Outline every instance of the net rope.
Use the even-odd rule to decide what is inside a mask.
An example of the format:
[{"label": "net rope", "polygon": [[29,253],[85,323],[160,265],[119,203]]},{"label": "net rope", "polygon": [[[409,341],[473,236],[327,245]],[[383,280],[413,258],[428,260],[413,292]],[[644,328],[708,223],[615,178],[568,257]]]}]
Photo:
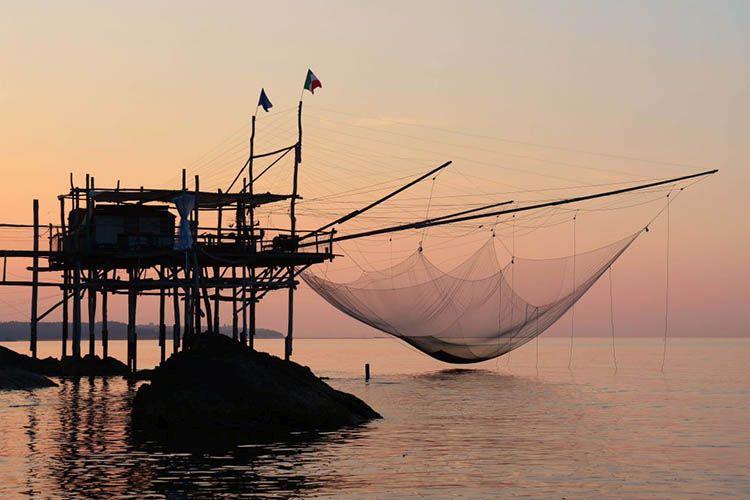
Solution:
[{"label": "net rope", "polygon": [[492,359],[510,352],[540,335],[570,309],[633,242],[641,231],[601,248],[565,257],[546,259],[530,259],[513,256],[511,262],[501,266],[495,250],[495,239],[491,238],[464,261],[447,272],[441,270],[421,251],[417,250],[400,262],[386,269],[365,271],[354,281],[337,283],[309,270],[301,274],[304,281],[325,300],[346,314],[377,329],[397,337],[434,358],[451,363],[471,363]]}]

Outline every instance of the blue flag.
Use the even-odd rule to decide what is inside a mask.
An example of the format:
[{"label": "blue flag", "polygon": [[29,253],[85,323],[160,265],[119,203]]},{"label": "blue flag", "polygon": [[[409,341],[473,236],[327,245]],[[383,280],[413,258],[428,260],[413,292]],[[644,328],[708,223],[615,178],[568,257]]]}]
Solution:
[{"label": "blue flag", "polygon": [[264,111],[268,112],[270,108],[274,107],[265,92],[263,88],[262,87],[259,100],[258,105],[263,107]]}]

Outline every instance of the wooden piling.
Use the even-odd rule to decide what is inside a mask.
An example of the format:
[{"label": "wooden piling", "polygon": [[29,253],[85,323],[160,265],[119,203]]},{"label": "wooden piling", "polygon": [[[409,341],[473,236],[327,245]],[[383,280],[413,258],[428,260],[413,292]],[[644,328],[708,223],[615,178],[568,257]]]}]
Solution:
[{"label": "wooden piling", "polygon": [[370,380],[370,365],[371,364],[367,363],[365,365],[365,380],[368,381]]},{"label": "wooden piling", "polygon": [[[159,293],[159,335],[160,357],[160,363],[164,363],[166,356],[166,333],[165,310],[165,288],[160,286]],[[164,268],[162,265],[159,278],[164,279]]]},{"label": "wooden piling", "polygon": [[39,257],[38,253],[39,249],[39,202],[36,198],[33,202],[33,249],[34,253],[32,267],[32,282],[31,305],[30,346],[31,353],[33,358],[37,358],[37,343],[38,287],[39,277],[38,279]]},{"label": "wooden piling", "polygon": [[96,290],[93,283],[96,279],[96,272],[91,268],[88,273],[88,284],[87,289],[88,309],[87,307],[88,317],[89,343],[89,355],[94,356],[95,354],[95,329],[96,307]]},{"label": "wooden piling", "polygon": [[127,337],[127,362],[128,368],[132,374],[136,371],[136,318],[137,296],[137,291],[134,284],[131,283],[136,279],[136,271],[133,269],[128,270],[130,284],[128,288],[128,314]]},{"label": "wooden piling", "polygon": [[[70,284],[70,274],[67,265],[63,272],[62,309],[62,333],[61,331],[62,342],[61,357],[64,358],[67,356],[68,328],[69,319],[68,315],[69,311],[69,299],[68,299]],[[66,251],[65,244],[66,230],[65,207],[64,197],[59,196],[60,206],[60,249],[64,252]],[[63,261],[66,262],[65,255],[63,252]]]},{"label": "wooden piling", "polygon": [[[237,302],[237,287],[231,287],[232,295],[232,299],[231,303],[232,311],[232,338],[237,341],[238,337],[238,325]],[[232,265],[231,271],[231,275],[233,282],[236,280],[236,267]],[[243,345],[246,345],[246,338],[243,331],[243,335],[240,341]]]},{"label": "wooden piling", "polygon": [[[214,290],[214,296],[213,319],[213,332],[218,334],[220,331],[220,288],[218,285]],[[218,266],[213,266],[213,272],[215,280],[218,281],[221,277],[220,271]]]},{"label": "wooden piling", "polygon": [[74,358],[80,358],[81,354],[81,297],[80,276],[81,274],[80,263],[76,258],[75,266],[73,270],[73,331],[72,354]]},{"label": "wooden piling", "polygon": [[[201,289],[200,284],[202,271],[198,263],[196,248],[192,249],[192,272],[194,284],[192,305],[194,309],[194,333],[200,333],[202,329],[201,324],[201,308],[200,301]],[[199,225],[199,176],[195,175],[195,203],[193,216],[194,228],[194,246],[198,245]]]},{"label": "wooden piling", "polygon": [[[102,352],[102,358],[105,359],[108,357],[108,293],[106,288],[102,288],[102,325],[101,330]],[[105,270],[104,275],[106,280],[107,273]]]},{"label": "wooden piling", "polygon": [[63,287],[62,310],[62,330],[61,334],[62,342],[61,357],[63,358],[67,357],[67,347],[69,332],[69,301],[70,275],[67,269],[63,271]]},{"label": "wooden piling", "polygon": [[242,307],[242,336],[243,338],[247,337],[249,347],[254,350],[254,334],[252,328],[248,333],[248,314],[247,289],[247,285],[246,281],[247,277],[247,267],[243,265],[242,272],[242,293],[241,297]]},{"label": "wooden piling", "polygon": [[[179,293],[179,286],[174,286],[172,291],[173,299],[173,353],[178,352],[180,347],[180,322]],[[172,279],[176,284],[178,278],[177,267],[173,265],[172,272]]]}]

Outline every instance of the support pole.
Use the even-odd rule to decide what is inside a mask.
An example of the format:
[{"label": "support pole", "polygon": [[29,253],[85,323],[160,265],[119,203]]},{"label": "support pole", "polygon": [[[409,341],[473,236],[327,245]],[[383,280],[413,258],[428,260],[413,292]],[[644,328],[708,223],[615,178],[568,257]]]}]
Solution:
[{"label": "support pole", "polygon": [[74,358],[81,358],[81,290],[80,286],[81,268],[80,260],[81,244],[81,227],[83,222],[79,212],[80,206],[80,191],[76,188],[74,192],[75,229],[71,228],[71,244],[75,257],[73,272],[73,287],[74,291],[73,298],[73,341],[72,352]]},{"label": "support pole", "polygon": [[[216,286],[214,290],[214,296],[213,319],[213,332],[219,335],[220,331],[220,287]],[[219,267],[214,265],[213,269],[214,279],[218,282],[221,277]]]},{"label": "support pole", "polygon": [[68,328],[69,319],[68,315],[69,309],[69,303],[68,295],[70,283],[70,274],[67,268],[67,260],[65,257],[67,249],[66,236],[65,205],[64,197],[59,197],[60,205],[60,220],[61,224],[60,235],[60,249],[63,253],[63,263],[64,267],[63,274],[63,284],[62,333],[62,348],[61,357],[64,358],[67,356]]},{"label": "support pole", "polygon": [[[159,291],[159,335],[160,357],[160,363],[163,364],[166,358],[166,334],[165,311],[165,288],[160,286]],[[164,280],[164,268],[162,265],[160,272],[160,279]]]},{"label": "support pole", "polygon": [[[102,290],[102,325],[101,329],[102,351],[102,358],[106,360],[108,356],[108,293],[105,287]],[[105,280],[107,276],[107,270],[104,273]]]},{"label": "support pole", "polygon": [[[249,347],[254,350],[254,345],[256,329],[255,313],[256,291],[257,286],[255,282],[256,274],[255,264],[253,261],[253,265],[248,269],[251,280],[250,297],[249,326],[249,333],[248,330],[248,322],[246,281],[247,275],[246,268],[243,267],[243,331],[248,332],[249,336]],[[249,194],[254,195],[254,171],[253,167],[254,149],[254,141],[256,130],[256,116],[252,117],[252,125],[250,147],[250,159],[248,165],[248,179],[247,190]],[[251,254],[253,260],[258,249],[256,244],[255,231],[254,205],[251,199],[249,210],[250,233]]]},{"label": "support pole", "polygon": [[75,266],[73,270],[73,333],[72,354],[74,358],[80,358],[81,354],[81,297],[80,278],[81,272],[80,267],[80,263],[76,257]]},{"label": "support pole", "polygon": [[89,355],[93,357],[95,354],[95,327],[96,305],[96,291],[92,283],[96,280],[96,275],[94,270],[90,268],[88,275],[87,297],[88,299],[88,319],[89,341]]},{"label": "support pole", "polygon": [[33,231],[33,248],[34,252],[32,268],[32,284],[31,307],[30,348],[33,358],[37,358],[37,326],[38,292],[38,263],[39,259],[38,255],[39,247],[39,202],[36,198],[33,202],[33,222],[34,226]]},{"label": "support pole", "polygon": [[[220,333],[220,287],[216,285],[214,292],[214,304],[213,313],[214,327],[213,329],[216,334]],[[221,204],[218,208],[217,221],[217,243],[220,247],[222,243],[222,228],[223,210]],[[218,266],[214,266],[213,269],[214,277],[217,282],[220,278],[220,270]],[[218,189],[218,194],[222,193],[221,189]]]},{"label": "support pole", "polygon": [[[294,163],[292,196],[290,204],[290,211],[291,237],[293,241],[296,237],[296,215],[295,211],[298,188],[298,177],[299,165],[302,160],[302,101],[300,100],[298,108],[298,140],[296,145]],[[289,360],[292,354],[293,338],[294,293],[294,266],[290,266],[288,270],[288,276],[289,280],[288,285],[288,324],[287,335],[285,339],[285,360]],[[294,252],[298,251],[295,244]]]},{"label": "support pole", "polygon": [[128,367],[131,373],[136,373],[137,365],[136,342],[137,344],[136,323],[137,299],[137,291],[133,282],[136,278],[136,269],[129,269],[129,279],[130,283],[128,289],[128,324],[127,331],[128,339],[127,343],[128,351]]},{"label": "support pole", "polygon": [[[204,284],[201,289],[201,294],[203,298],[205,309],[205,313],[207,328],[207,333],[215,333],[213,325],[214,324],[211,303],[207,286]],[[208,270],[206,270],[205,281],[208,281]]]},{"label": "support pole", "polygon": [[69,302],[68,295],[70,284],[70,276],[69,272],[66,268],[63,272],[63,282],[62,317],[62,348],[61,357],[63,358],[67,357],[67,346],[69,333],[68,329],[69,325]]},{"label": "support pole", "polygon": [[199,176],[195,174],[195,190],[194,225],[194,247],[192,251],[192,272],[194,284],[192,305],[194,314],[194,333],[198,334],[201,333],[201,320],[200,291],[201,269],[198,263],[197,255],[195,247],[198,245],[199,211]]},{"label": "support pole", "polygon": [[245,330],[249,328],[248,338],[249,336],[249,345],[254,351],[254,343],[256,336],[256,304],[257,300],[255,298],[256,293],[253,290],[251,297],[249,305],[247,305],[247,301],[246,296],[244,300],[249,310],[249,317],[244,317],[243,315],[244,326]]},{"label": "support pole", "polygon": [[[238,325],[237,302],[237,288],[235,285],[232,289],[232,299],[231,303],[232,311],[232,337],[234,340],[238,340]],[[236,280],[236,267],[233,265],[231,269],[231,275],[233,282]],[[244,331],[240,341],[242,345],[246,345],[246,336]]]},{"label": "support pole", "polygon": [[172,277],[175,283],[172,291],[173,297],[173,353],[178,352],[180,347],[180,322],[179,293],[179,288],[176,284],[178,275],[176,266],[172,266]]},{"label": "support pole", "polygon": [[189,258],[188,252],[186,250],[185,255],[184,279],[185,283],[184,292],[184,308],[183,306],[184,321],[185,329],[184,327],[182,347],[184,349],[189,347],[189,338],[192,333],[194,333],[193,325],[192,321],[194,316],[192,310],[192,292],[191,287],[189,284],[191,280]]},{"label": "support pole", "polygon": [[[243,265],[242,272],[242,337],[248,337],[248,344],[250,348],[254,350],[254,328],[248,332],[248,313],[247,309],[248,305],[247,300],[247,286],[246,282],[247,276],[247,267]],[[251,318],[254,310],[251,308]]]}]

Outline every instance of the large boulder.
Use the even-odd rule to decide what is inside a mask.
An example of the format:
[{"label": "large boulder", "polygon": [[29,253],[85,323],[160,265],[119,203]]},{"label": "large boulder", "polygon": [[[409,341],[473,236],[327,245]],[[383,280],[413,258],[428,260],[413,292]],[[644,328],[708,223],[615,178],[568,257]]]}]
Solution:
[{"label": "large boulder", "polygon": [[238,436],[242,439],[258,440],[292,431],[334,428],[361,424],[382,417],[357,397],[334,389],[313,374],[309,368],[265,353],[255,351],[223,335],[201,334],[192,339],[191,348],[174,355],[152,373],[151,383],[141,385],[133,401],[131,416],[134,429],[170,438],[197,438],[201,436],[229,435]]}]

